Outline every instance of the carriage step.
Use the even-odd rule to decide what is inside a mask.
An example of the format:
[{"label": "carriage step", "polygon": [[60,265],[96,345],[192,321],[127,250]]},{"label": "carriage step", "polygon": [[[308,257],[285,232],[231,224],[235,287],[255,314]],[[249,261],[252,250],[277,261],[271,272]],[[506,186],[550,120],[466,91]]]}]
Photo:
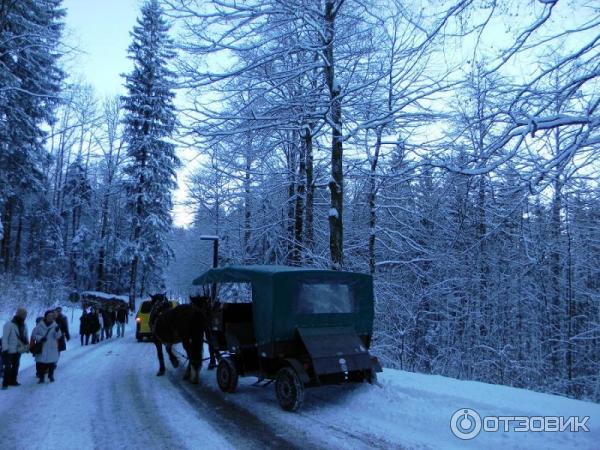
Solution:
[{"label": "carriage step", "polygon": [[261,383],[265,380],[263,379],[259,379],[258,381],[252,384],[252,386],[259,387],[265,387],[269,385],[274,381],[273,379],[269,380],[268,380],[262,384]]}]

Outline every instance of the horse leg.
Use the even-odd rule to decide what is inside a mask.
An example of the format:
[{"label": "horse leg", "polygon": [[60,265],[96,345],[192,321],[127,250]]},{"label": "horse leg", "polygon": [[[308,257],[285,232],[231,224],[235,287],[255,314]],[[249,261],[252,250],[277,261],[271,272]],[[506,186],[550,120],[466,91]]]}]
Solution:
[{"label": "horse leg", "polygon": [[167,352],[171,363],[174,368],[178,368],[179,366],[179,361],[175,354],[173,352],[172,348],[172,344],[167,344],[166,347]]},{"label": "horse leg", "polygon": [[204,358],[204,345],[203,332],[200,336],[200,339],[194,339],[192,342],[192,350],[194,353],[194,359],[190,360],[192,364],[192,383],[198,384],[200,380],[200,371],[202,368],[202,361]]},{"label": "horse leg", "polygon": [[198,370],[199,365],[197,361],[190,361],[189,365],[191,374],[190,378],[190,382],[193,384],[199,384],[199,368]]},{"label": "horse leg", "polygon": [[157,354],[159,362],[159,370],[156,376],[160,376],[164,375],[165,371],[164,356],[162,347],[162,343],[160,342],[158,338],[154,337],[154,342],[157,352]]},{"label": "horse leg", "polygon": [[182,342],[188,361],[185,374],[183,379],[189,381],[194,384],[198,384],[198,369],[197,352],[194,351],[194,342],[190,340],[185,340]]},{"label": "horse leg", "polygon": [[212,370],[216,368],[217,364],[216,360],[217,360],[219,355],[215,349],[212,344],[212,334],[208,331],[205,332],[206,340],[208,346],[210,358],[208,368],[206,369],[211,370]]},{"label": "horse leg", "polygon": [[186,369],[184,373],[183,380],[190,380],[191,376],[191,361],[189,358],[190,353],[189,350],[189,344],[185,341],[183,341],[182,344],[186,353],[188,357],[188,362],[186,366]]},{"label": "horse leg", "polygon": [[199,384],[199,374],[202,366],[203,360],[203,349],[204,345],[203,340],[201,334],[200,339],[191,341],[192,347],[192,352],[190,355],[190,363],[192,367],[192,375],[191,382],[195,384]]},{"label": "horse leg", "polygon": [[219,355],[218,353],[210,343],[208,344],[210,357],[208,368],[208,370],[212,370],[216,368],[217,366],[217,360],[219,359]]}]

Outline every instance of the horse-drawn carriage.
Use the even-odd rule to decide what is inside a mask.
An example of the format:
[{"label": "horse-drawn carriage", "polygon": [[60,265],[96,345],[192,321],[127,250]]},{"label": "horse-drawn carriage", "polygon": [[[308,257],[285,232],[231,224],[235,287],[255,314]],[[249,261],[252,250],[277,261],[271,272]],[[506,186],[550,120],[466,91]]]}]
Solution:
[{"label": "horse-drawn carriage", "polygon": [[226,302],[218,295],[210,316],[210,345],[222,354],[217,369],[217,379],[220,390],[233,393],[237,387],[239,376],[256,376],[260,380],[275,380],[277,398],[281,407],[290,411],[297,410],[303,402],[305,387],[346,382],[374,382],[381,367],[376,358],[369,354],[374,317],[372,276],[366,274],[282,266],[231,266],[207,271],[194,281],[194,285],[212,285],[213,289],[222,283],[242,283],[251,285],[251,303]]},{"label": "horse-drawn carriage", "polygon": [[82,308],[87,308],[92,306],[98,309],[106,309],[110,308],[114,310],[121,308],[128,308],[128,297],[123,295],[119,295],[97,291],[84,291],[79,294],[79,301],[81,304]]}]

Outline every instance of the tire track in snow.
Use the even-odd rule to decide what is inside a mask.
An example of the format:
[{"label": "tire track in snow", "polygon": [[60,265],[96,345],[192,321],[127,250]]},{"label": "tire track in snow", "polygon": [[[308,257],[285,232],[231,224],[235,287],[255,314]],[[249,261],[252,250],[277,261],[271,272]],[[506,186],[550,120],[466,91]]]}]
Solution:
[{"label": "tire track in snow", "polygon": [[273,430],[281,430],[280,436],[297,444],[301,442],[301,448],[311,448],[386,449],[398,450],[404,448],[399,444],[388,441],[371,433],[367,427],[355,427],[361,424],[358,418],[356,425],[350,428],[343,423],[327,420],[314,412],[320,409],[338,403],[341,395],[350,391],[339,386],[329,386],[318,388],[311,388],[307,390],[305,403],[299,412],[292,413],[284,412],[279,407],[270,388],[254,387],[245,380],[240,379],[240,384],[237,392],[233,394],[222,393],[215,382],[206,378],[206,371],[200,381],[203,385],[198,395],[203,400],[211,397],[216,405],[220,405],[226,412],[232,408],[244,411],[266,426]]},{"label": "tire track in snow", "polygon": [[288,429],[281,429],[276,432],[276,427],[263,421],[249,411],[224,398],[225,394],[215,391],[204,384],[202,379],[199,385],[193,385],[181,378],[180,371],[169,371],[167,377],[174,387],[181,392],[182,396],[192,408],[198,411],[199,418],[206,420],[214,427],[220,430],[224,435],[236,448],[253,449],[318,449],[323,448],[307,442],[298,442],[298,433]]},{"label": "tire track in snow", "polygon": [[[313,417],[310,399],[306,411],[287,413],[280,410],[270,390],[251,388],[248,383],[240,383],[240,392],[230,395],[222,393],[214,380],[214,373],[202,370],[201,385],[192,385],[182,380],[183,368],[176,371],[169,369],[167,377],[155,377],[156,357],[153,345],[137,343],[129,337],[120,339],[114,338],[92,346],[72,348],[60,357],[56,383],[40,386],[34,385],[34,367],[23,370],[20,376],[24,386],[0,393],[0,415],[7,418],[0,426],[0,450],[48,448],[73,449],[166,449],[175,448],[314,449],[337,447],[350,448],[381,448],[385,443],[367,434]],[[33,424],[27,429],[24,437],[24,424]]]},{"label": "tire track in snow", "polygon": [[166,426],[157,410],[157,405],[153,404],[147,397],[148,393],[143,391],[140,385],[139,377],[145,374],[137,364],[127,359],[131,357],[126,351],[126,345],[118,345],[111,346],[109,352],[104,356],[108,360],[114,360],[102,367],[102,373],[98,374],[100,379],[105,381],[99,385],[96,394],[96,399],[99,410],[97,426],[93,428],[94,442],[94,447],[98,449],[123,449],[138,448],[142,449],[165,448],[180,448],[179,442],[174,438],[175,433]]},{"label": "tire track in snow", "polygon": [[[38,449],[55,448],[80,450],[84,448],[92,448],[91,435],[92,429],[84,414],[88,412],[82,409],[80,403],[72,400],[89,397],[89,388],[81,379],[78,369],[85,360],[96,358],[106,345],[102,343],[84,349],[74,348],[71,353],[62,354],[55,374],[56,382],[38,385],[35,376],[35,366],[29,367],[20,372],[19,377],[22,386],[3,391],[1,414],[7,420],[0,429],[0,449]],[[77,438],[73,440],[69,430],[77,428]]]}]

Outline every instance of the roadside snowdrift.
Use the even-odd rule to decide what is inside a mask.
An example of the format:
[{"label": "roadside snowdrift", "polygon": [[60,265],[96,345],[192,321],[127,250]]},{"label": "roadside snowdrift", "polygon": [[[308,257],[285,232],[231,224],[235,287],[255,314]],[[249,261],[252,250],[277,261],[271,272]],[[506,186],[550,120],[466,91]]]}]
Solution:
[{"label": "roadside snowdrift", "polygon": [[[166,377],[156,378],[157,363],[153,344],[135,342],[131,319],[125,338],[106,341],[96,346],[80,347],[78,340],[78,317],[75,310],[66,313],[71,321],[72,338],[67,352],[61,356],[56,383],[39,387],[35,384],[31,354],[22,358],[21,387],[0,393],[0,415],[14,418],[13,428],[0,426],[0,448],[29,448],[34,441],[39,449],[83,449],[109,445],[115,448],[168,448],[176,442],[178,447],[195,449],[209,441],[209,448],[277,448],[277,441],[292,443],[300,448],[367,449],[377,448],[460,449],[468,448],[507,449],[600,449],[600,405],[514,388],[386,369],[379,377],[379,387],[366,384],[307,389],[304,407],[297,413],[287,413],[278,408],[273,385],[265,387],[253,386],[255,378],[242,378],[237,392],[229,395],[219,391],[215,378],[215,371],[202,370],[200,385],[192,385],[182,380],[183,367],[176,371],[169,367]],[[452,415],[462,408],[471,408],[483,416],[588,416],[589,432],[526,432],[482,432],[471,441],[464,441],[451,434],[450,423]],[[12,428],[18,429],[25,419],[46,424],[33,439],[14,446]],[[95,437],[89,433],[98,427],[109,430],[114,439],[107,438],[105,433]],[[138,422],[145,431],[141,434],[131,427]],[[154,430],[148,423],[161,423],[162,428]]]},{"label": "roadside snowdrift", "polygon": [[[379,386],[368,385],[318,388],[308,390],[304,408],[297,414],[284,413],[278,409],[273,388],[259,388],[252,386],[250,381],[244,379],[237,393],[225,396],[228,400],[244,406],[260,417],[267,417],[288,427],[308,432],[315,439],[332,448],[358,448],[362,442],[366,447],[456,449],[472,448],[501,449],[600,449],[600,405],[526,390],[469,381],[462,381],[439,376],[432,376],[387,369],[379,377]],[[587,422],[590,432],[481,432],[477,437],[466,442],[452,435],[450,421],[453,414],[461,408],[472,408],[482,416],[590,416]],[[209,381],[213,389],[217,389],[212,372]],[[356,438],[347,441],[348,436]]]}]

